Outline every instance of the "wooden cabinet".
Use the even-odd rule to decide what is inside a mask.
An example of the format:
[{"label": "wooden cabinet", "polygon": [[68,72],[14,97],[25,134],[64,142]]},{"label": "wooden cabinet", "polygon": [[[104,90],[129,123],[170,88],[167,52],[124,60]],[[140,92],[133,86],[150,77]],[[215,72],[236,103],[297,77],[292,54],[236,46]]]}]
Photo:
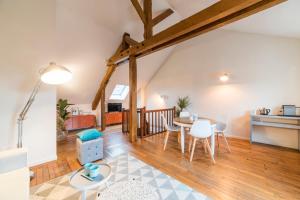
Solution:
[{"label": "wooden cabinet", "polygon": [[108,125],[121,124],[122,122],[122,112],[112,112],[108,113],[105,113],[105,119],[106,125]]},{"label": "wooden cabinet", "polygon": [[65,126],[66,130],[70,131],[71,130],[83,129],[96,127],[96,116],[94,115],[80,115],[76,116],[72,116],[67,120],[65,122]]}]

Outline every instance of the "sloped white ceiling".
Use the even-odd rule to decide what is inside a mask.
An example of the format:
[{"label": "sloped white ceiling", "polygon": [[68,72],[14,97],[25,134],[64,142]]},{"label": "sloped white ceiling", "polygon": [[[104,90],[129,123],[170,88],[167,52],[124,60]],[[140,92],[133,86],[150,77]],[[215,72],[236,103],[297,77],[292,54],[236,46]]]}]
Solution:
[{"label": "sloped white ceiling", "polygon": [[[57,0],[56,9],[56,26],[58,50],[57,53],[57,62],[69,68],[73,73],[74,77],[71,82],[58,88],[58,98],[67,98],[74,103],[91,103],[97,90],[106,68],[106,60],[112,55],[119,44],[124,32],[130,33],[133,38],[139,41],[143,40],[143,25],[130,0]],[[289,0],[288,2],[229,25],[223,28],[231,30],[284,36],[300,38],[300,12],[298,12],[300,5],[300,0]],[[171,8],[176,12],[155,28],[154,31],[158,32],[195,13],[219,1],[217,0],[153,0],[153,8],[154,16],[167,8]],[[173,47],[138,60],[138,88],[145,86],[150,79],[172,52]],[[121,83],[128,84],[128,64],[119,67],[113,76],[107,88],[106,95],[110,95],[115,84]]]},{"label": "sloped white ceiling", "polygon": [[186,18],[198,12],[203,9],[208,7],[221,0],[167,0],[168,3],[175,9],[178,14],[184,18]]},{"label": "sloped white ceiling", "polygon": [[[131,4],[129,0],[89,0],[89,3],[82,0],[57,0],[57,12],[56,16],[58,48],[57,62],[69,68],[73,73],[73,79],[68,83],[58,88],[58,98],[67,98],[73,103],[83,104],[92,102],[106,69],[106,60],[112,55],[119,45],[121,41],[123,33],[127,32],[131,34],[131,37],[139,41],[143,40],[143,25],[138,15]],[[172,48],[165,50],[138,60],[138,88],[146,84],[161,65],[172,50]],[[115,84],[120,83],[128,84],[128,64],[119,67],[109,83],[106,93],[110,95]],[[156,27],[153,31],[158,32],[179,21],[182,17],[175,13]],[[170,7],[167,2],[158,0],[153,0],[153,7],[154,16],[164,10]]]},{"label": "sloped white ceiling", "polygon": [[225,29],[244,32],[255,33],[278,36],[297,38],[300,38],[300,0],[288,0],[288,1],[261,12],[255,14],[232,24],[226,25]]}]

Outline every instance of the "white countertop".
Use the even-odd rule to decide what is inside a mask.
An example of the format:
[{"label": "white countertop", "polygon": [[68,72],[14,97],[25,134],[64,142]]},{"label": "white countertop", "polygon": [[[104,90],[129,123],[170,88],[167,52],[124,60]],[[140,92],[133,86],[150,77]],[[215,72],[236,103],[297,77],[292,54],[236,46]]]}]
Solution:
[{"label": "white countertop", "polygon": [[251,115],[251,117],[263,118],[267,118],[280,119],[289,119],[296,120],[300,120],[300,116],[298,117],[294,117],[279,115]]}]

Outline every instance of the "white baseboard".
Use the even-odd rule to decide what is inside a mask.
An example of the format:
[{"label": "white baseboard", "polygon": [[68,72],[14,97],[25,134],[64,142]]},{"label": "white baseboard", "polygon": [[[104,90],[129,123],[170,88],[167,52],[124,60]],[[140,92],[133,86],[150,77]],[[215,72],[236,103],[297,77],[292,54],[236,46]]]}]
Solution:
[{"label": "white baseboard", "polygon": [[57,155],[53,155],[48,157],[47,157],[40,160],[37,160],[29,163],[29,167],[35,166],[38,165],[52,161],[57,160]]}]

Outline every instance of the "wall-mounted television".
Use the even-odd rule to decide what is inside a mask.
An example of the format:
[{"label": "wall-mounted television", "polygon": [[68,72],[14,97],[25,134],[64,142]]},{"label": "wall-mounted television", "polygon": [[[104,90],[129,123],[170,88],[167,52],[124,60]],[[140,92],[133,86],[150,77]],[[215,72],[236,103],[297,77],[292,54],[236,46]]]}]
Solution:
[{"label": "wall-mounted television", "polygon": [[121,112],[122,110],[122,103],[108,103],[108,112]]}]

